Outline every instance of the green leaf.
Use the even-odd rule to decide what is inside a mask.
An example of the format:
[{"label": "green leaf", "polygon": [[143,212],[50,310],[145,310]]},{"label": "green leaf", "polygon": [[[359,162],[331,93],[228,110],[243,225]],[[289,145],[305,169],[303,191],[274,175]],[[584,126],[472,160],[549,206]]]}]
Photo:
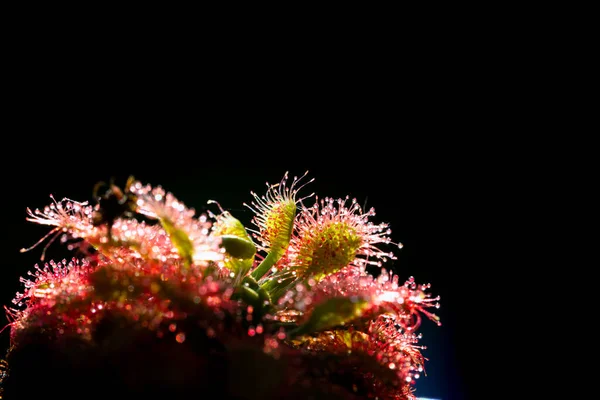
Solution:
[{"label": "green leaf", "polygon": [[173,244],[184,261],[184,263],[188,266],[193,263],[193,258],[194,248],[193,244],[189,238],[185,231],[175,226],[170,220],[165,218],[161,218],[160,221],[163,227],[169,236]]},{"label": "green leaf", "polygon": [[[254,258],[248,259],[242,259],[228,258],[225,262],[225,267],[231,271],[233,271],[236,276],[242,277],[247,276],[247,273],[251,268],[254,263]],[[241,282],[239,279],[235,282]]]},{"label": "green leaf", "polygon": [[225,249],[227,253],[233,257],[240,259],[250,259],[255,255],[256,251],[256,246],[250,241],[241,237],[234,235],[229,234],[220,236],[222,241],[222,245]]},{"label": "green leaf", "polygon": [[213,226],[213,231],[214,235],[218,236],[227,235],[233,235],[251,241],[250,237],[244,227],[242,223],[228,212],[224,210],[220,215],[216,216],[216,222]]},{"label": "green leaf", "polygon": [[271,205],[264,215],[266,228],[264,233],[270,244],[269,254],[267,256],[251,274],[257,280],[264,276],[271,268],[285,253],[289,245],[293,231],[294,224],[297,208],[294,200],[290,199],[286,199]]},{"label": "green leaf", "polygon": [[254,256],[256,253],[256,247],[240,221],[235,218],[227,211],[223,211],[217,218],[216,222],[213,226],[213,235],[222,239],[221,245],[230,256],[225,263],[226,268],[230,269],[237,275],[245,275],[251,268],[254,263]]},{"label": "green leaf", "polygon": [[257,308],[261,307],[260,306],[260,295],[254,290],[250,288],[243,285],[239,287],[238,292],[242,300],[244,300],[247,304],[252,305]]},{"label": "green leaf", "polygon": [[366,300],[353,297],[349,298],[339,297],[335,297],[327,300],[315,307],[307,322],[290,332],[290,336],[303,335],[332,328],[336,326],[343,325],[361,316],[363,312],[369,305]]}]

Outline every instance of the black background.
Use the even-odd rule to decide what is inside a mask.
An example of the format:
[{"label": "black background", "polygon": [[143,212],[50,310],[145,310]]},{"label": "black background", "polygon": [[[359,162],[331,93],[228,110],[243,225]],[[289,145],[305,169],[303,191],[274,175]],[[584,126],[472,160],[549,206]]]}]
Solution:
[{"label": "black background", "polygon": [[[241,203],[252,201],[250,191],[263,192],[265,182],[277,183],[286,171],[298,176],[307,171],[316,180],[302,191],[306,194],[314,191],[321,197],[356,197],[360,203],[376,209],[375,222],[390,222],[393,240],[405,244],[396,261],[388,264],[402,279],[414,276],[418,282],[433,284],[430,292],[441,295],[441,328],[426,319],[422,327],[427,373],[417,384],[417,395],[445,399],[486,398],[492,389],[481,383],[493,373],[482,365],[497,358],[494,331],[503,325],[487,305],[496,301],[488,290],[513,276],[514,268],[498,267],[497,259],[507,248],[496,240],[498,227],[505,222],[505,204],[515,201],[515,192],[507,189],[505,173],[515,161],[511,151],[520,147],[519,139],[507,139],[514,111],[493,93],[502,93],[503,75],[485,68],[486,61],[460,53],[453,43],[436,40],[437,47],[419,46],[397,59],[399,51],[363,45],[364,54],[329,60],[326,50],[313,57],[297,58],[292,50],[277,62],[264,64],[258,59],[222,59],[199,52],[200,62],[185,49],[181,53],[167,46],[160,60],[149,53],[139,59],[124,47],[103,57],[88,49],[69,47],[59,49],[39,35],[27,46],[17,46],[4,79],[3,137],[0,150],[1,223],[0,302],[7,305],[21,287],[19,280],[40,259],[41,247],[24,254],[18,251],[40,239],[49,229],[25,221],[25,207],[42,207],[50,202],[49,195],[90,202],[94,183],[113,177],[122,184],[130,174],[146,183],[161,185],[189,206],[203,212],[207,199],[217,200],[247,225],[252,215]],[[48,249],[48,258],[64,258],[65,250],[57,242]],[[8,346],[8,329],[0,335],[1,346]]]},{"label": "black background", "polygon": [[[564,242],[580,230],[559,228],[557,213],[567,211],[566,220],[588,221],[589,215],[572,216],[580,208],[578,192],[592,180],[577,180],[593,158],[580,155],[592,146],[570,138],[589,106],[576,101],[580,63],[560,18],[543,18],[545,10],[458,8],[452,10],[428,7],[427,12],[406,14],[383,10],[375,15],[362,8],[357,16],[336,12],[337,20],[295,23],[282,14],[262,25],[242,14],[246,27],[216,15],[215,28],[193,13],[194,24],[183,24],[181,16],[145,18],[143,10],[93,23],[93,13],[58,17],[30,8],[21,14],[6,12],[2,57],[0,125],[0,303],[7,305],[21,286],[17,280],[36,264],[42,248],[21,255],[18,250],[39,240],[49,229],[25,221],[25,208],[46,206],[50,195],[90,201],[93,184],[114,175],[122,181],[131,173],[143,181],[164,186],[187,204],[201,210],[208,198],[217,200],[246,223],[251,216],[240,203],[251,200],[250,190],[261,192],[265,181],[276,182],[286,170],[298,175],[307,170],[317,180],[305,189],[323,196],[353,196],[378,210],[375,220],[391,222],[392,238],[405,244],[392,268],[401,276],[432,283],[432,292],[441,295],[441,328],[425,320],[422,328],[428,376],[420,378],[417,394],[451,400],[511,398],[525,389],[536,391],[578,386],[564,380],[563,364],[552,361],[558,352],[548,351],[548,329],[556,318],[555,303],[570,305],[559,296],[527,298],[532,289],[559,287],[544,280],[557,275],[571,286],[589,280],[587,274],[572,275],[573,259],[555,266],[558,250],[566,249],[570,258],[581,246]],[[552,368],[550,374],[540,374],[532,364],[539,359]],[[63,258],[63,250],[58,242],[49,249],[50,258]],[[544,327],[542,334],[529,336],[529,324]],[[0,333],[0,348],[8,344],[8,330]],[[577,201],[577,207],[568,207],[564,197]],[[540,311],[552,312],[552,319],[542,319]],[[570,75],[564,64],[579,71]],[[539,345],[541,357],[531,351]],[[536,375],[544,382],[532,383]]]}]

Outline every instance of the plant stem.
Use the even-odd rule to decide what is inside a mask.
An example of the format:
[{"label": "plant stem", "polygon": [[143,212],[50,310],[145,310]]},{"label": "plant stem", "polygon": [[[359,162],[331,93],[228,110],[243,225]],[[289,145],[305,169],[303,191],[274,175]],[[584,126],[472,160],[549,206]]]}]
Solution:
[{"label": "plant stem", "polygon": [[268,272],[271,267],[276,263],[283,254],[283,251],[271,251],[267,256],[252,273],[251,276],[257,281]]},{"label": "plant stem", "polygon": [[260,288],[265,290],[270,294],[271,301],[276,302],[286,291],[290,284],[294,282],[297,278],[294,276],[289,277],[277,279],[278,278],[272,278],[263,283]]}]

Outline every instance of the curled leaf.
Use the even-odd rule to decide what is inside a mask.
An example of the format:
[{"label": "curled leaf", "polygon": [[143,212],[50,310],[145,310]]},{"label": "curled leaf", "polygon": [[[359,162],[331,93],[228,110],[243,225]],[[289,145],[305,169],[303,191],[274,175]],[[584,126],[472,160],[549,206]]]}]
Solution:
[{"label": "curled leaf", "polygon": [[362,312],[370,306],[366,300],[354,297],[349,298],[339,297],[329,299],[315,307],[308,320],[290,333],[290,336],[302,335],[329,329],[346,323],[362,315]]},{"label": "curled leaf", "polygon": [[256,252],[256,248],[254,244],[250,241],[235,235],[220,235],[222,241],[221,243],[227,253],[233,257],[240,259],[249,259],[253,257]]}]

